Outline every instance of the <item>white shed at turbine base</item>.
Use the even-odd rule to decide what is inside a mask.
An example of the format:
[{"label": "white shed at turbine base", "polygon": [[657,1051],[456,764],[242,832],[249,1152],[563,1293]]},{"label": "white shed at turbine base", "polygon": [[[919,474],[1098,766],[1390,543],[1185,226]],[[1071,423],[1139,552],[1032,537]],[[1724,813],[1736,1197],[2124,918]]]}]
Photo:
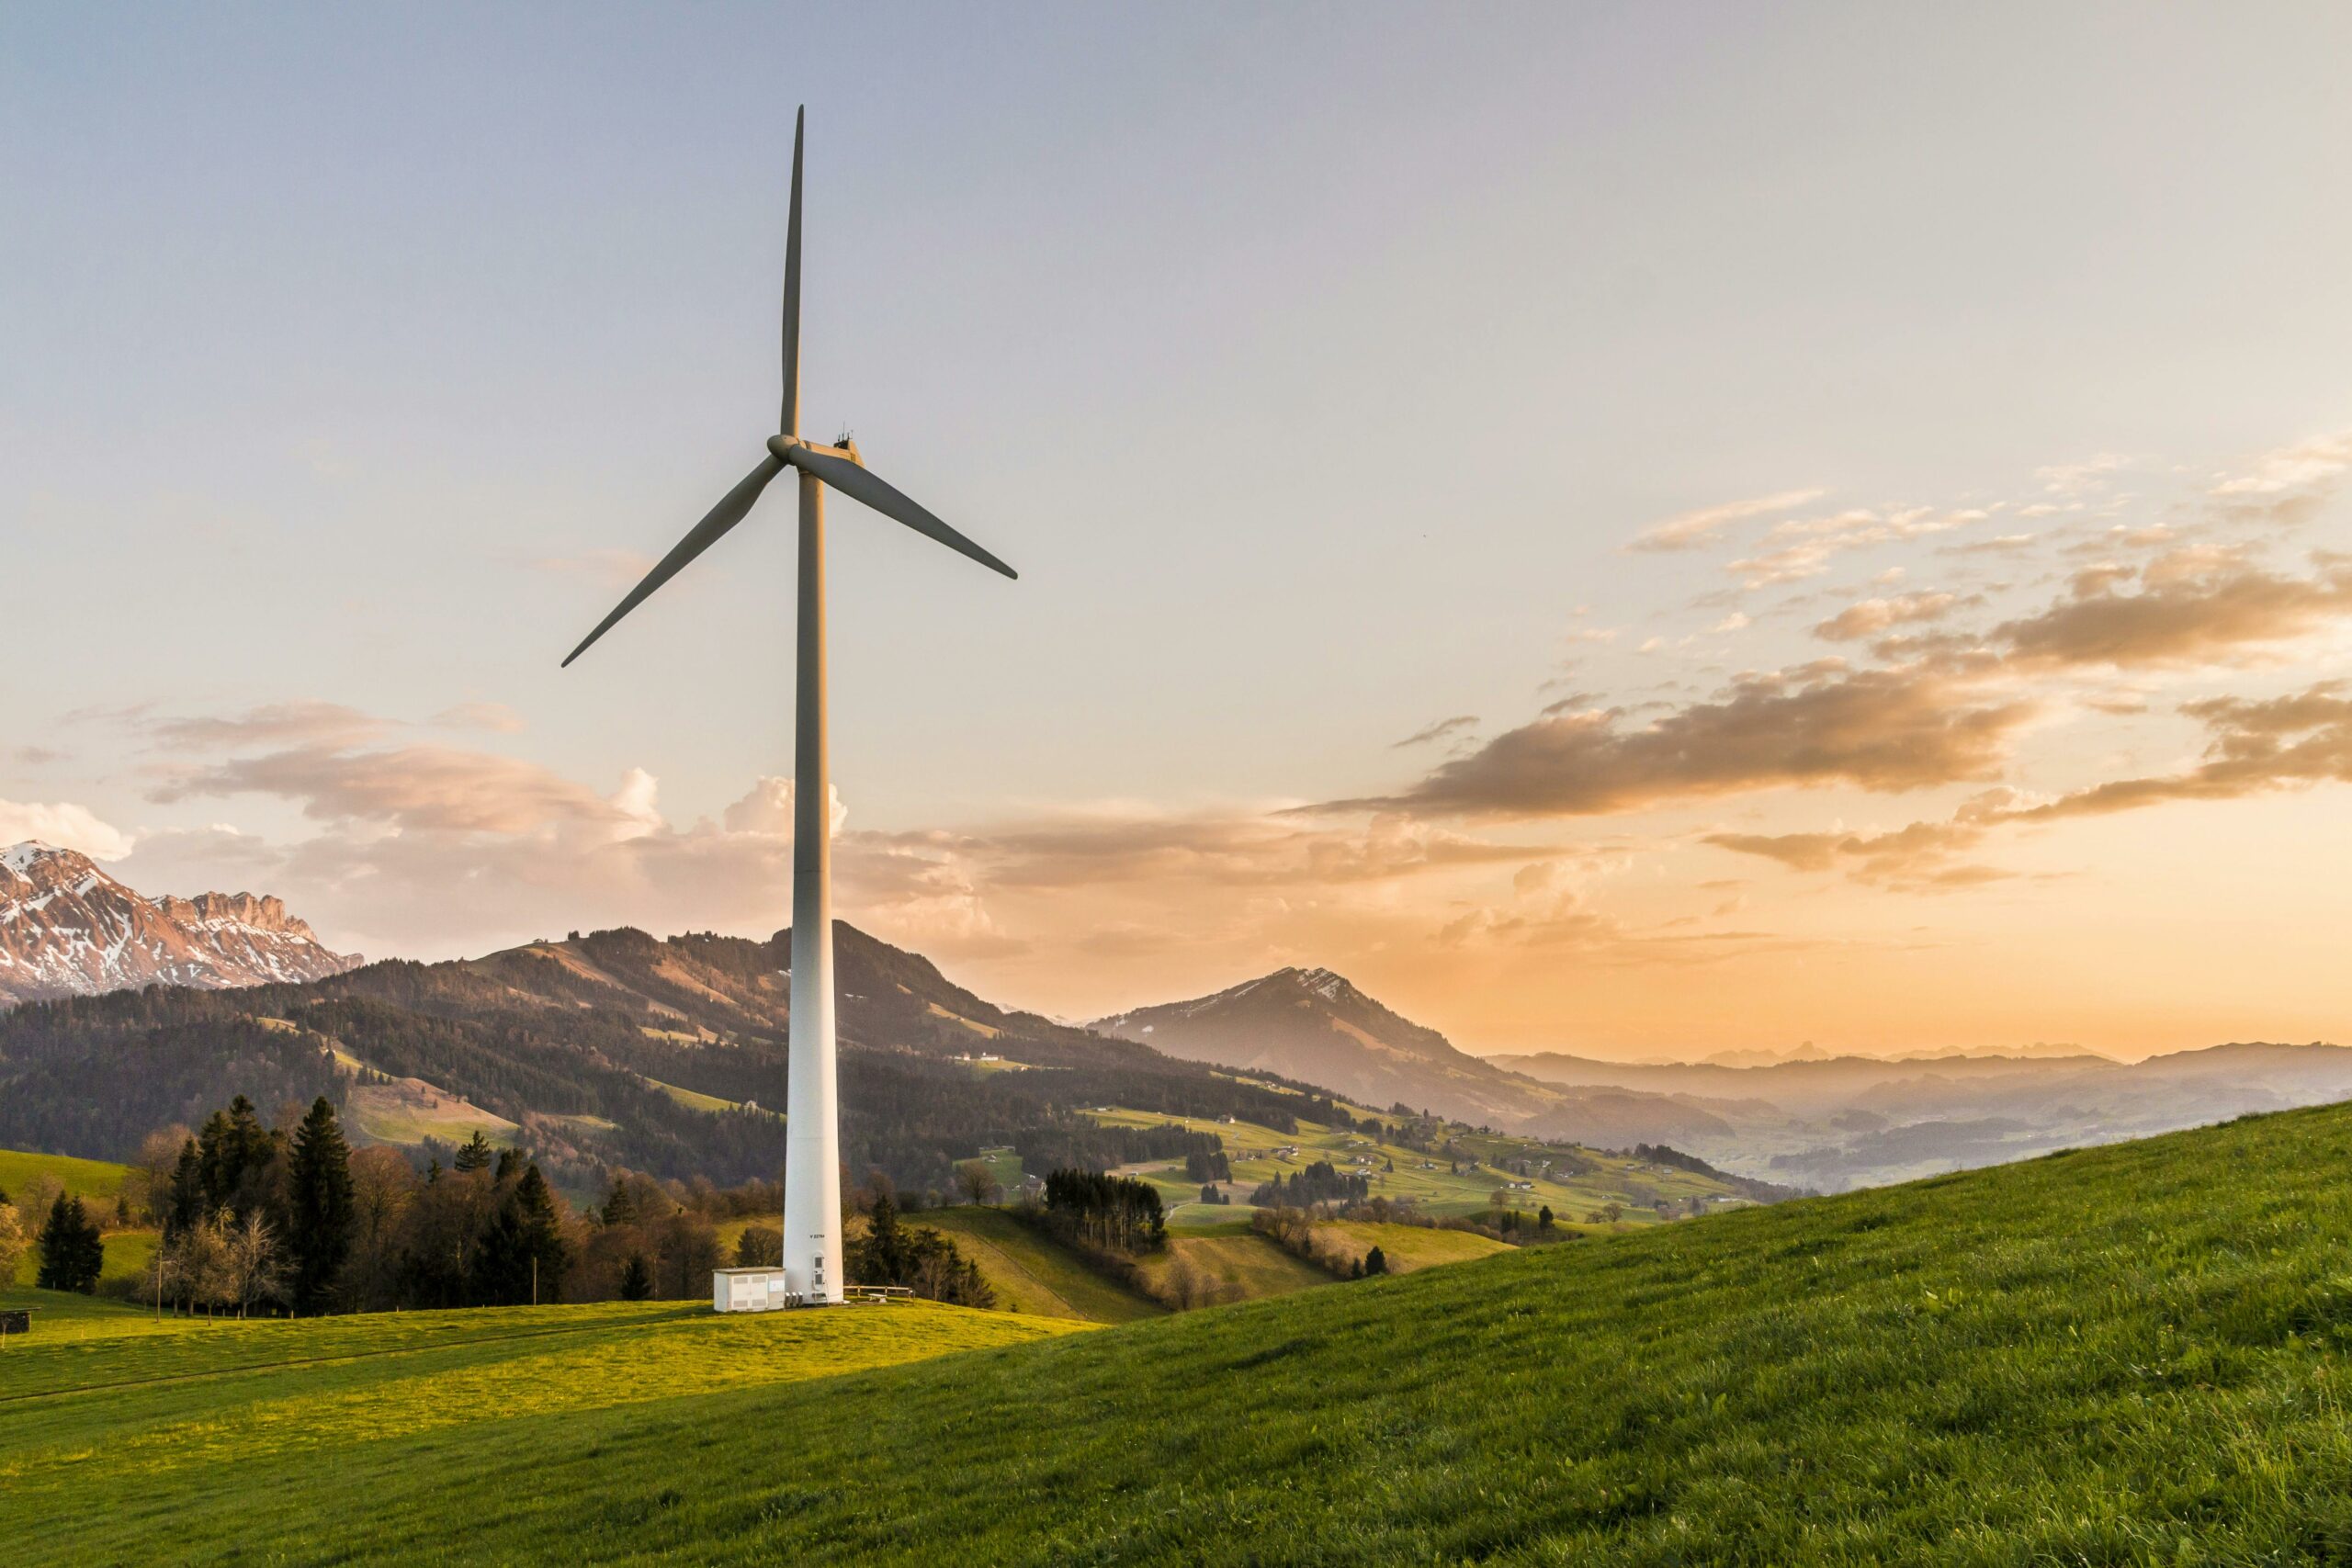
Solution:
[{"label": "white shed at turbine base", "polygon": [[715,1269],[713,1277],[713,1309],[718,1313],[767,1311],[801,1306],[805,1298],[792,1288],[787,1271],[780,1268],[740,1268]]}]

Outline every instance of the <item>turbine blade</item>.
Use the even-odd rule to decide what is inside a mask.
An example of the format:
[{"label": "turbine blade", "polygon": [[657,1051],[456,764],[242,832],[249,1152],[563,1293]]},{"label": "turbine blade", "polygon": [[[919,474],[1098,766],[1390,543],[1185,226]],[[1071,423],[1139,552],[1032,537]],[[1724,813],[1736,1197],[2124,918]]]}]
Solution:
[{"label": "turbine blade", "polygon": [[666,555],[561,663],[566,668],[617,622],[743,519],[766,486],[786,466],[772,454],[734,488]]},{"label": "turbine blade", "polygon": [[802,144],[806,108],[804,105],[797,114],[790,193],[785,288],[782,313],[782,398],[779,434],[788,436],[797,435],[799,407],[799,336],[801,278],[800,265],[802,221]]},{"label": "turbine blade", "polygon": [[804,446],[790,449],[790,461],[833,489],[1011,579],[1019,576],[1012,569],[864,467],[842,457],[813,450]]}]

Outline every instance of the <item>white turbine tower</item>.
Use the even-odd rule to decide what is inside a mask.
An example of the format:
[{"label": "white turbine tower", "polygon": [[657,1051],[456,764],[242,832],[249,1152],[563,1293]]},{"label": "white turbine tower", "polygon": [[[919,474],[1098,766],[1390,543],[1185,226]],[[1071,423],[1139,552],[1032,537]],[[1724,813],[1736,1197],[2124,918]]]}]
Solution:
[{"label": "white turbine tower", "polygon": [[567,666],[626,615],[743,519],[768,483],[789,467],[798,471],[797,654],[789,1046],[783,1258],[788,1288],[808,1303],[839,1303],[842,1287],[830,858],[830,799],[825,703],[824,550],[823,498],[826,485],[1010,578],[1017,575],[1011,568],[865,468],[854,443],[830,447],[799,437],[799,340],[803,109],[796,123],[782,322],[782,403],[779,434],[766,441],[768,456],[671,550],[562,662]]}]

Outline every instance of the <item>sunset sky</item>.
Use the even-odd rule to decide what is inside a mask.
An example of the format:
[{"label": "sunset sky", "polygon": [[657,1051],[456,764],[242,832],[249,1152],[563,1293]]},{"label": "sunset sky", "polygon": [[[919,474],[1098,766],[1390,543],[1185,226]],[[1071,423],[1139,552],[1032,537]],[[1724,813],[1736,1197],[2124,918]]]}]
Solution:
[{"label": "sunset sky", "polygon": [[787,910],[791,513],[786,491],[569,671],[556,661],[756,457],[775,411],[775,333],[793,107],[809,113],[804,417],[1023,571],[1009,583],[843,501],[831,509],[839,911],[997,1001],[1076,1018],[1216,989],[1286,963],[1326,964],[1467,1048],[1677,1057],[1742,1045],[1895,1050],[2068,1041],[2126,1056],[2229,1040],[2352,1037],[2352,15],[2342,6],[902,7],[345,11],[23,6],[0,13],[0,833],[85,850],[142,892],[272,891],[339,948],[437,959],[607,924],[767,934]]}]

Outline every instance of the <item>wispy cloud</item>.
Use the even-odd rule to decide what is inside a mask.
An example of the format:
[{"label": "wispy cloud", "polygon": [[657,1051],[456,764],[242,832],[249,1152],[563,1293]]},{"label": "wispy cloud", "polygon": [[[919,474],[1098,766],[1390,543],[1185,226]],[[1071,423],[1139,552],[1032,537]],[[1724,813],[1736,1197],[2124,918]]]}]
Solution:
[{"label": "wispy cloud", "polygon": [[1733,524],[1800,507],[1819,499],[1826,491],[1815,487],[1737,501],[1683,513],[1646,526],[1623,547],[1628,552],[1662,553],[1700,549],[1718,543]]},{"label": "wispy cloud", "polygon": [[1439,720],[1392,744],[1391,750],[1399,750],[1442,741],[1458,736],[1475,728],[1479,721],[1476,715],[1462,715]]}]

